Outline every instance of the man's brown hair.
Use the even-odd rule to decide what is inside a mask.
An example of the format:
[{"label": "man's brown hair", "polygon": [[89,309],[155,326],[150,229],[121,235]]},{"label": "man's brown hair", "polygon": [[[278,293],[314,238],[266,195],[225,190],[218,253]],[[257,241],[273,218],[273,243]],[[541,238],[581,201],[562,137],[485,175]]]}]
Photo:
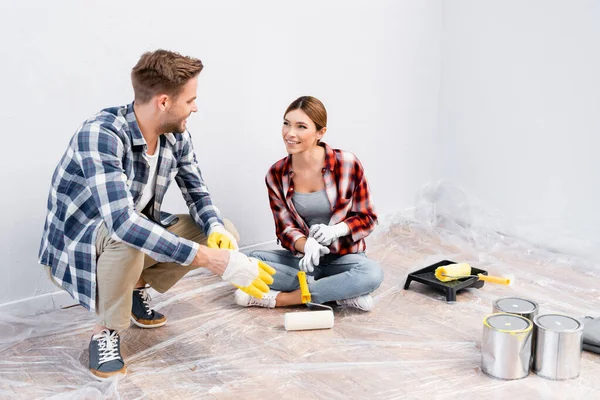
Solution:
[{"label": "man's brown hair", "polygon": [[198,59],[181,55],[175,52],[160,49],[153,52],[147,52],[143,54],[138,62],[132,70],[131,77],[136,102],[140,104],[144,104],[151,100],[152,97],[158,94],[165,94],[176,97],[179,93],[182,87],[191,79],[198,75],[203,68],[202,62]]}]

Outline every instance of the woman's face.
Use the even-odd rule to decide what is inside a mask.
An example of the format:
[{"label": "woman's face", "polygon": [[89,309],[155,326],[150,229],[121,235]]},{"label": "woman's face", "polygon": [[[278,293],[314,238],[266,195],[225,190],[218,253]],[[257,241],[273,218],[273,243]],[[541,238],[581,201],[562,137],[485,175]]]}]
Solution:
[{"label": "woman's face", "polygon": [[282,130],[282,135],[288,154],[294,154],[303,152],[317,145],[318,140],[322,138],[325,130],[324,128],[319,131],[318,132],[314,123],[302,109],[297,109],[289,112],[285,115]]}]

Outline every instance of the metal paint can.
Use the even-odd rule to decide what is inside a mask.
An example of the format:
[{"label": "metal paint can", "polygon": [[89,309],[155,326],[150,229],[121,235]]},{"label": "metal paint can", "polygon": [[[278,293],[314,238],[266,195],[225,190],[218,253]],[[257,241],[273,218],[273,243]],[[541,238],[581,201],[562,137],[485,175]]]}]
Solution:
[{"label": "metal paint can", "polygon": [[522,316],[506,313],[488,314],[484,319],[484,328],[481,348],[482,354],[482,371],[492,377],[506,380],[523,379],[529,374],[531,359],[531,343],[533,323],[528,319]]},{"label": "metal paint can", "polygon": [[[497,299],[493,303],[493,313],[497,313],[502,312],[520,315],[528,319],[533,323],[534,317],[538,314],[539,308],[538,304],[534,301],[522,298],[514,297],[505,297]],[[535,327],[532,330],[532,366],[535,360],[536,336],[536,332]]]},{"label": "metal paint can", "polygon": [[576,319],[565,315],[557,314],[545,314],[534,317],[534,323],[537,334],[537,341],[535,351],[535,361],[533,367],[533,371],[540,376],[552,380],[564,380],[578,377],[580,373],[583,335],[583,324]]},{"label": "metal paint can", "polygon": [[520,315],[528,319],[533,322],[534,317],[538,314],[539,308],[538,304],[536,302],[526,299],[515,297],[505,297],[497,299],[493,303],[493,313],[501,312],[515,314]]}]

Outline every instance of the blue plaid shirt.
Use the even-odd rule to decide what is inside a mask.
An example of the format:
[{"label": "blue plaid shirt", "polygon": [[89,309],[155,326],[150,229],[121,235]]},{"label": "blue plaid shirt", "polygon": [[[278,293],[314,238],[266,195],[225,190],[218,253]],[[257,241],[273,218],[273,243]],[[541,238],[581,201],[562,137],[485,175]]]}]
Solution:
[{"label": "blue plaid shirt", "polygon": [[213,227],[223,223],[218,210],[212,203],[210,195],[201,175],[189,133],[160,135],[160,142],[155,197],[147,209],[150,220],[137,213],[135,207],[142,194],[149,175],[149,166],[145,156],[147,147],[135,117],[132,105],[106,109],[83,123],[74,135],[53,176],[47,205],[48,209],[39,254],[39,262],[50,267],[57,282],[88,310],[96,310],[96,258],[95,242],[97,229],[101,223],[105,224],[112,238],[138,249],[159,262],[174,262],[184,265],[190,264],[196,255],[198,244],[169,232],[165,228],[177,222],[177,217],[161,211],[161,204],[170,182],[174,177],[194,219],[206,234]]}]

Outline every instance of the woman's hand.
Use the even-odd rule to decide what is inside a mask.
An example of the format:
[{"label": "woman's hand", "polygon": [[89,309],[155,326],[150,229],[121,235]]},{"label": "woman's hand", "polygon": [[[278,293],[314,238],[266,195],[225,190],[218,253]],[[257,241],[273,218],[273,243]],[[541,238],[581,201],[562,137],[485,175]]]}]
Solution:
[{"label": "woman's hand", "polygon": [[301,260],[299,264],[301,270],[305,272],[314,272],[314,266],[318,266],[320,261],[320,257],[331,252],[327,247],[320,245],[314,238],[310,237],[306,241],[304,245],[304,251],[305,255]]},{"label": "woman's hand", "polygon": [[329,246],[332,242],[340,237],[348,235],[351,232],[347,224],[342,222],[332,226],[321,224],[316,224],[310,227],[309,236],[313,237],[318,243],[322,245]]}]

